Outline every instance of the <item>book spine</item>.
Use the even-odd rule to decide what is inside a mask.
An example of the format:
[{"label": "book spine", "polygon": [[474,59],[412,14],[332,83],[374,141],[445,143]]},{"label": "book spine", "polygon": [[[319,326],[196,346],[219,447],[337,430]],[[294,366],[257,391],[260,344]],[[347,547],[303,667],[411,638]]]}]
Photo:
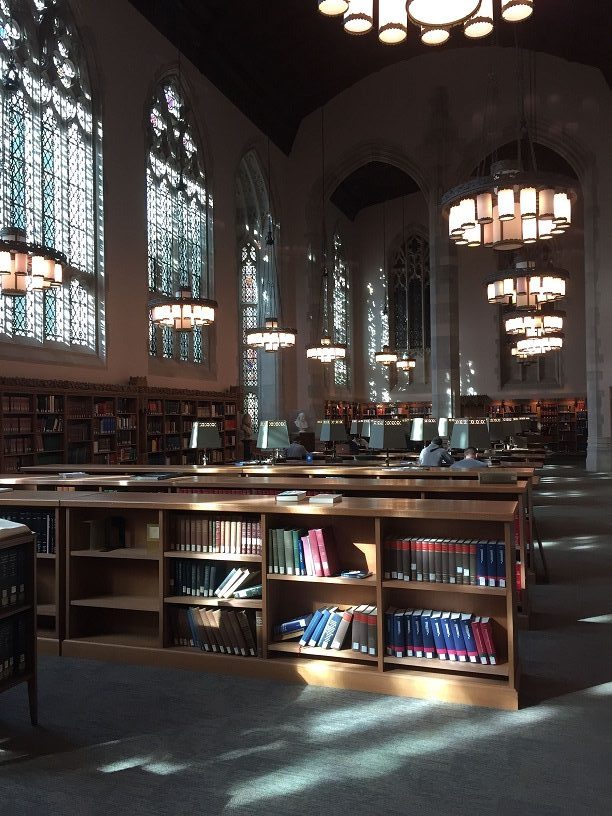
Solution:
[{"label": "book spine", "polygon": [[497,656],[493,636],[493,632],[490,618],[484,616],[480,621],[480,627],[486,652],[490,665],[497,665]]}]

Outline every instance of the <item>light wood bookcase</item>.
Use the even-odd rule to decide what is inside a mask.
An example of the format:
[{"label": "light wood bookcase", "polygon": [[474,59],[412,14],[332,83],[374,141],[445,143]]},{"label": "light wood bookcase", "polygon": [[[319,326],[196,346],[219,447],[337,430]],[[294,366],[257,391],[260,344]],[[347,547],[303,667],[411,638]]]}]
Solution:
[{"label": "light wood bookcase", "polygon": [[[207,500],[204,496],[161,493],[71,493],[55,493],[55,501],[64,520],[66,541],[66,637],[62,645],[62,655],[180,667],[269,678],[510,709],[519,707],[514,576],[514,519],[517,508],[516,501],[474,501],[373,498],[345,498],[339,505],[325,506],[304,504],[284,506],[267,497]],[[215,599],[180,597],[169,595],[170,563],[178,557],[238,562],[248,557],[229,554],[185,553],[172,550],[170,537],[178,514],[256,514],[261,522],[264,545],[261,560],[263,577],[263,599],[224,602],[230,607],[261,608],[263,628],[263,658],[206,653],[193,648],[170,646],[168,627],[169,610],[177,605],[219,605]],[[387,535],[405,535],[492,538],[506,542],[507,589],[383,581],[383,541]],[[388,606],[421,607],[489,615],[494,621],[500,666],[486,666],[391,658],[384,654],[383,613]],[[369,602],[378,606],[378,655],[368,660],[348,651],[298,650],[294,643],[276,644],[272,638],[273,625],[290,615],[305,612],[327,603],[348,605]],[[274,527],[316,527],[331,523],[339,542],[343,569],[367,565],[375,575],[366,581],[268,575],[267,569],[267,532]],[[106,552],[90,551],[90,521],[112,516],[124,519],[128,548]],[[147,525],[159,525],[159,540],[153,548],[146,543]],[[249,556],[250,562],[259,562],[258,556]]]}]

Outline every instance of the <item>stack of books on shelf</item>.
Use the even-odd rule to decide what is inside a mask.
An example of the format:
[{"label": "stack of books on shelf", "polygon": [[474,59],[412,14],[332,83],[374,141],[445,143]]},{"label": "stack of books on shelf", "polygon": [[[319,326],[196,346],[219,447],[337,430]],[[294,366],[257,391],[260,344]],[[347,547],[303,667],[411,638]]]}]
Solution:
[{"label": "stack of books on shelf", "polygon": [[216,515],[204,516],[197,514],[179,514],[176,518],[174,539],[172,539],[170,549],[177,551],[222,553],[252,555],[262,555],[260,516],[226,516]]},{"label": "stack of books on shelf", "polygon": [[0,517],[27,526],[36,536],[36,553],[49,554],[55,553],[55,515],[54,511],[39,510],[14,507],[2,507],[0,510]]},{"label": "stack of books on shelf", "polygon": [[268,539],[268,572],[274,574],[305,576],[328,577],[339,575],[340,569],[337,548],[332,526],[308,530],[304,529],[270,529]]},{"label": "stack of books on shelf", "polygon": [[23,547],[12,547],[0,551],[0,609],[23,604],[25,600],[26,558],[26,553]]},{"label": "stack of books on shelf", "polygon": [[170,593],[175,596],[214,597],[220,599],[239,598],[237,599],[261,598],[262,592],[261,572],[259,569],[235,567],[229,570],[216,563],[211,564],[200,561],[178,559],[171,564],[170,575]]},{"label": "stack of books on shelf", "polygon": [[337,651],[347,648],[364,655],[377,656],[376,624],[377,610],[375,606],[365,605],[342,608],[337,606],[321,607],[314,612],[294,618],[273,627],[273,634],[275,641],[284,641],[297,640],[300,647],[318,648]]},{"label": "stack of books on shelf", "polygon": [[26,669],[27,623],[26,615],[19,615],[12,619],[0,621],[0,680],[6,680],[24,673]]},{"label": "stack of books on shelf", "polygon": [[262,619],[260,611],[233,610],[207,609],[203,607],[169,608],[170,638],[173,646],[188,646],[208,652],[242,656],[262,656],[261,636],[262,628]]},{"label": "stack of books on shelf", "polygon": [[384,561],[385,565],[384,578],[388,580],[416,581],[451,584],[493,587],[506,587],[505,543],[501,541],[466,539],[428,538],[412,537],[410,538],[388,538],[384,544]]},{"label": "stack of books on shelf", "polygon": [[391,606],[385,613],[386,655],[398,658],[418,658],[446,660],[452,662],[497,665],[497,658],[491,618],[476,616],[469,613],[427,610],[397,609]]}]

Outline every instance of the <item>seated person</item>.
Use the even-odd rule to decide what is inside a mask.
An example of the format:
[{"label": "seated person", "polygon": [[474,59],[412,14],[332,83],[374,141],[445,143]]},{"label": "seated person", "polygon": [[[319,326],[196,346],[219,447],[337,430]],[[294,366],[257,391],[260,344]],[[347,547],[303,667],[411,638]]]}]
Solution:
[{"label": "seated person", "polygon": [[307,450],[303,445],[296,441],[293,441],[287,449],[286,448],[285,455],[286,459],[305,459],[309,454]]},{"label": "seated person", "polygon": [[355,434],[349,441],[349,449],[351,454],[356,454],[367,451],[368,447],[366,440],[359,435]]},{"label": "seated person", "polygon": [[464,452],[464,459],[455,462],[451,466],[452,469],[480,469],[487,468],[487,464],[477,459],[477,453],[476,449],[472,447],[467,447]]},{"label": "seated person", "polygon": [[423,466],[435,467],[442,466],[452,465],[454,460],[444,447],[442,438],[436,436],[429,445],[421,450],[419,457],[419,464]]}]

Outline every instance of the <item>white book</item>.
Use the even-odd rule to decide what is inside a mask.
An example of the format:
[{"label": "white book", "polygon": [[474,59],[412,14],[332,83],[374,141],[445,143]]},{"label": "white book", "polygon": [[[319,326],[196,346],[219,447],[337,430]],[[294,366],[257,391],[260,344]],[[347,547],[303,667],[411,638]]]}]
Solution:
[{"label": "white book", "polygon": [[316,504],[334,504],[342,501],[342,494],[328,493],[320,493],[309,498],[309,503]]},{"label": "white book", "polygon": [[305,500],[307,497],[307,490],[288,490],[280,493],[276,495],[276,501],[282,503],[293,503]]},{"label": "white book", "polygon": [[339,650],[341,649],[349,627],[352,621],[353,612],[354,608],[351,607],[342,613],[342,619],[337,629],[333,640],[331,644],[331,649],[335,650]]},{"label": "white book", "polygon": [[215,596],[220,597],[223,590],[234,577],[238,570],[237,568],[232,568],[232,569],[215,590],[214,593]]},{"label": "white book", "polygon": [[218,597],[221,598],[230,598],[234,591],[243,581],[249,574],[249,569],[241,569],[239,568],[231,580],[223,588]]}]

